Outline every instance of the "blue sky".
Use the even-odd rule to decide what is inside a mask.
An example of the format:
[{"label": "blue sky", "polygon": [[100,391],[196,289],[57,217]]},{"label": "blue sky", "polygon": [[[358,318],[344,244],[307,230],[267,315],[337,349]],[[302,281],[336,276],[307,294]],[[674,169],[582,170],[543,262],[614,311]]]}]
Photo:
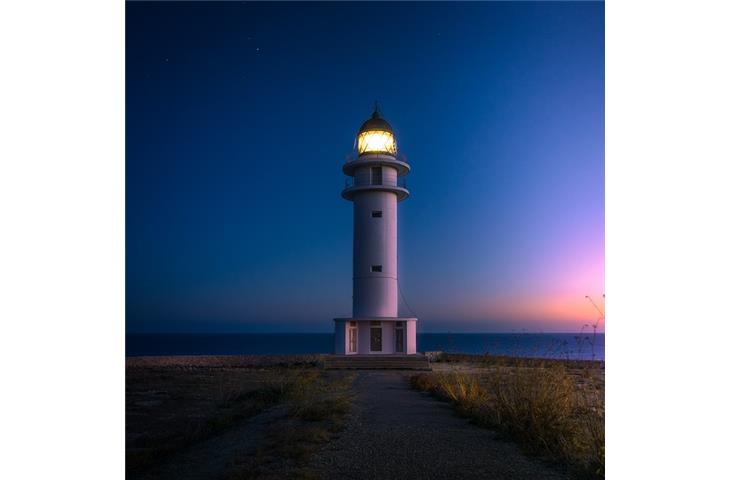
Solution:
[{"label": "blue sky", "polygon": [[351,313],[352,204],[339,197],[345,180],[340,168],[359,128],[378,98],[383,116],[393,125],[401,152],[407,155],[413,169],[407,180],[412,197],[399,204],[399,278],[407,303],[421,320],[420,331],[575,331],[596,316],[585,295],[601,298],[604,283],[604,4],[591,2],[397,3],[334,3],[312,4],[262,3],[126,3],[126,315],[128,332],[330,332],[333,318]]}]

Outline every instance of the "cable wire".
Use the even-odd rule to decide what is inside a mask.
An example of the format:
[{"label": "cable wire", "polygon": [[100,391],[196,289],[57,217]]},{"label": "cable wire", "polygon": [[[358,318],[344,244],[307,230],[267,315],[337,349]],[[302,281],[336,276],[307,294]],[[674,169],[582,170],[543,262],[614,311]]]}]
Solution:
[{"label": "cable wire", "polygon": [[396,280],[398,290],[400,297],[403,301],[404,305],[406,306],[408,310],[410,315],[414,317],[418,317],[415,313],[411,308],[406,300],[404,295],[403,294],[401,289],[399,280],[397,278]]}]

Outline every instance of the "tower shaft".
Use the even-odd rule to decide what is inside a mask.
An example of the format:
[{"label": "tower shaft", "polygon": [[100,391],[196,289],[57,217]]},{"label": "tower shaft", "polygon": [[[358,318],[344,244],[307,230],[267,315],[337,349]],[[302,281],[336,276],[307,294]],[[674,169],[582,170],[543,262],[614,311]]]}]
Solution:
[{"label": "tower shaft", "polygon": [[393,192],[377,191],[358,193],[354,198],[353,279],[353,317],[398,317],[397,254],[397,197]]}]

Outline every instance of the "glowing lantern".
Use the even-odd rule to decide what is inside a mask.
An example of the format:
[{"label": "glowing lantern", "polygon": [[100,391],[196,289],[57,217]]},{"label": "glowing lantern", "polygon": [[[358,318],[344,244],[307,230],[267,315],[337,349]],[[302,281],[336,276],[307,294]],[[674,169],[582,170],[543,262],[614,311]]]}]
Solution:
[{"label": "glowing lantern", "polygon": [[391,126],[381,117],[376,109],[373,113],[371,118],[364,122],[358,133],[357,142],[357,146],[359,155],[370,154],[386,154],[395,156],[397,152],[396,141]]}]

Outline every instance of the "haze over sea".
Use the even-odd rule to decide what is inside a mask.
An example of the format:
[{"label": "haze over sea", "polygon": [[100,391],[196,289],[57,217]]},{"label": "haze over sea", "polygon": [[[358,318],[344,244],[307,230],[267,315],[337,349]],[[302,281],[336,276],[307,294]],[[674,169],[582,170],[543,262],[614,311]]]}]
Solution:
[{"label": "haze over sea", "polygon": [[[200,355],[264,355],[333,353],[333,334],[323,333],[261,334],[222,333],[188,334],[126,334],[126,356]],[[582,333],[421,333],[417,335],[418,352],[441,351],[455,353],[504,355],[528,357],[595,360],[604,360],[604,333]]]}]

